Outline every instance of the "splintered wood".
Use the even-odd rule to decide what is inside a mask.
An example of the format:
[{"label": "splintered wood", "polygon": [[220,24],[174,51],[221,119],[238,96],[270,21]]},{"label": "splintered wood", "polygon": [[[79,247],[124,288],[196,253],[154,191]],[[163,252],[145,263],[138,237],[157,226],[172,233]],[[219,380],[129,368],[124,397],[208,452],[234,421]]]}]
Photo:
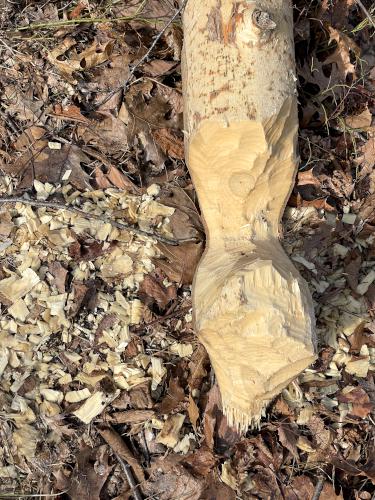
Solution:
[{"label": "splintered wood", "polygon": [[[151,383],[155,391],[163,383],[167,372],[162,359],[145,353],[141,344],[136,344],[136,351],[130,359],[124,354],[131,340],[129,326],[139,324],[145,315],[144,307],[138,297],[139,285],[145,276],[155,268],[151,260],[158,255],[156,242],[149,238],[133,234],[96,219],[90,219],[74,212],[16,203],[0,205],[0,298],[3,306],[0,321],[0,370],[2,415],[17,427],[12,434],[12,453],[18,456],[16,463],[22,466],[23,459],[32,460],[43,436],[37,424],[41,417],[55,426],[63,414],[75,417],[85,424],[89,424],[103,412],[120,394],[144,383]],[[145,231],[155,230],[169,237],[168,219],[174,212],[174,208],[167,207],[154,200],[159,190],[154,185],[142,196],[131,195],[114,189],[91,191],[82,193],[67,185],[59,191],[66,203],[98,216],[134,222]],[[178,343],[175,339],[163,338],[163,349],[170,349],[171,356],[192,355],[192,345]],[[35,187],[39,197],[44,199],[53,192],[52,186],[37,183]],[[1,471],[6,478],[15,471]],[[151,419],[154,413],[146,412],[146,420]],[[158,422],[156,427],[161,428],[164,423]],[[51,441],[61,439],[57,435]]]},{"label": "splintered wood", "polygon": [[187,162],[199,199],[207,230],[208,246],[196,273],[193,294],[193,303],[197,333],[208,351],[221,391],[224,411],[231,423],[244,430],[251,424],[257,424],[267,403],[315,359],[315,322],[312,301],[306,284],[285,253],[279,241],[279,223],[292,187],[296,169],[297,104],[293,38],[292,4],[281,0],[261,2],[262,11],[253,2],[189,0],[184,15],[185,44],[183,66]]}]

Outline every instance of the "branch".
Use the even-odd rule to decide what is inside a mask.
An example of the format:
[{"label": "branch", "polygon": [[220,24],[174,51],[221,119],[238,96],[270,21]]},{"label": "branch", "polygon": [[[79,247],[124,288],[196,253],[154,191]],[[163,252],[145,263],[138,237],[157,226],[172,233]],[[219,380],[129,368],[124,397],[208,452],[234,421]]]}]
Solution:
[{"label": "branch", "polygon": [[111,224],[112,226],[122,230],[126,230],[135,234],[142,236],[154,238],[160,242],[171,245],[176,246],[183,242],[192,241],[191,239],[170,239],[152,232],[149,232],[139,229],[128,223],[121,223],[108,217],[96,215],[91,213],[88,213],[78,208],[56,202],[26,199],[21,197],[0,197],[0,204],[11,203],[19,203],[36,207],[44,207],[59,210],[64,210],[79,214],[87,219],[97,220],[102,222]]},{"label": "branch", "polygon": [[375,22],[373,17],[363,4],[361,0],[356,0],[356,2],[365,15],[368,19],[370,23],[375,29]]}]

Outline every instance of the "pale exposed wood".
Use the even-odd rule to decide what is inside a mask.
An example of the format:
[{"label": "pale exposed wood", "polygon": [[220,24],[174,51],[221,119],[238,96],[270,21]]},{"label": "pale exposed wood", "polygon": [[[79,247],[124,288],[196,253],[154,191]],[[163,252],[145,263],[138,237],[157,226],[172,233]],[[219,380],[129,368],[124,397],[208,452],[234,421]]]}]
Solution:
[{"label": "pale exposed wood", "polygon": [[207,248],[196,274],[193,291],[195,323],[199,338],[208,350],[221,390],[224,410],[230,422],[242,429],[258,423],[262,412],[268,402],[315,359],[315,342],[313,305],[307,286],[285,253],[279,241],[280,220],[293,184],[296,167],[297,104],[291,4],[286,0],[250,1],[216,0],[189,0],[184,15],[185,38],[183,68],[187,161],[198,195],[207,233]]}]

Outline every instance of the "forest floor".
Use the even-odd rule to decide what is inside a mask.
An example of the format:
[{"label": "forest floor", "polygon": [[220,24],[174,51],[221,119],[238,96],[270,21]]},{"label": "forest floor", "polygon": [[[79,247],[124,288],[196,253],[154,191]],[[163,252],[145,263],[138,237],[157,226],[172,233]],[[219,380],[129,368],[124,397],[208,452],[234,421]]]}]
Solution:
[{"label": "forest floor", "polygon": [[258,428],[242,436],[229,426],[221,411],[219,391],[206,353],[193,333],[190,284],[204,247],[204,233],[195,194],[184,160],[180,57],[183,39],[180,15],[173,0],[0,0],[0,196],[13,199],[0,202],[0,498],[120,499],[295,499],[375,499],[375,266],[375,67],[374,6],[370,0],[296,1],[294,6],[300,118],[299,149],[301,161],[294,189],[285,212],[283,244],[310,287],[315,304],[320,357],[270,405]]}]

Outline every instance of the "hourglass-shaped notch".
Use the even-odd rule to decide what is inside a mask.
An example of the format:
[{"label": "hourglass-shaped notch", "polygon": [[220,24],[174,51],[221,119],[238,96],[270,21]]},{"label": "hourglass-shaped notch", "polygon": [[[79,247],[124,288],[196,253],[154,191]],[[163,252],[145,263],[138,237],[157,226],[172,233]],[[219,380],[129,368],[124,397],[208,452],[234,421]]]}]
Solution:
[{"label": "hourglass-shaped notch", "polygon": [[266,404],[315,359],[315,326],[312,302],[307,286],[285,253],[279,241],[279,223],[293,184],[297,164],[296,151],[297,120],[292,15],[291,4],[286,0],[250,1],[216,0],[189,0],[184,15],[185,38],[183,68],[187,162],[198,196],[207,234],[207,248],[197,270],[193,288],[193,307],[197,334],[207,349],[221,389],[224,410],[230,421],[241,429],[258,422]]}]

